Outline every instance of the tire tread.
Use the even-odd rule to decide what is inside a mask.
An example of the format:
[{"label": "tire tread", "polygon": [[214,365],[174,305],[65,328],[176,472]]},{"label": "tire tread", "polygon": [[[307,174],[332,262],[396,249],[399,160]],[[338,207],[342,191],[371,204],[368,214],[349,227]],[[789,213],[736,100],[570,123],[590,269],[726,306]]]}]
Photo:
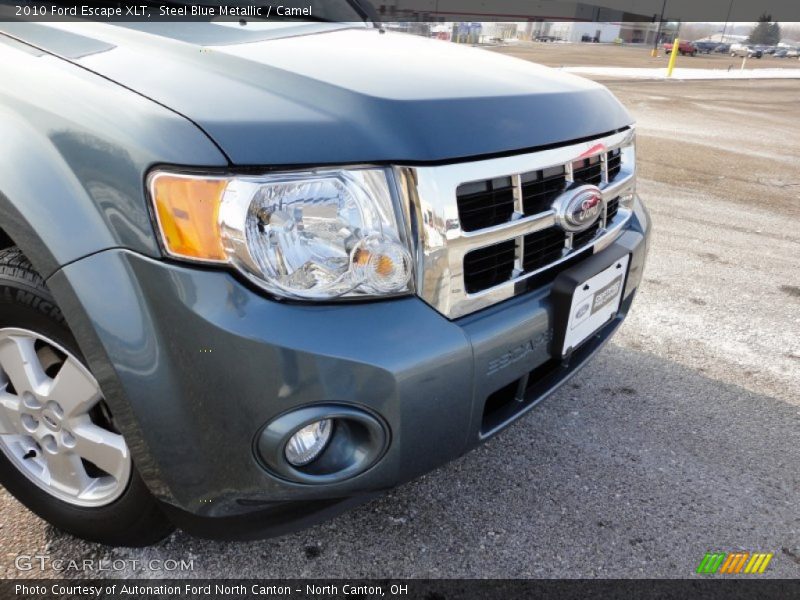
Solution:
[{"label": "tire tread", "polygon": [[44,279],[36,272],[28,259],[18,247],[12,247],[0,251],[0,278],[5,278],[14,279],[38,289],[47,289]]}]

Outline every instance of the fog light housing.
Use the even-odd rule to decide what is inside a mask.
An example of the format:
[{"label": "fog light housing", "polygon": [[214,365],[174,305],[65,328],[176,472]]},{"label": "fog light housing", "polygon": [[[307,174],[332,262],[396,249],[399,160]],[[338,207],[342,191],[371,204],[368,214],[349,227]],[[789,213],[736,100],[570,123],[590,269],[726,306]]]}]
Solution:
[{"label": "fog light housing", "polygon": [[286,459],[291,465],[298,467],[306,465],[312,462],[320,455],[327,445],[331,437],[333,429],[333,423],[331,419],[323,419],[312,423],[303,427],[293,434],[285,446],[284,452]]},{"label": "fog light housing", "polygon": [[270,421],[256,434],[254,450],[259,462],[274,475],[290,481],[308,484],[331,484],[341,482],[362,473],[370,468],[382,458],[390,443],[390,431],[384,421],[377,415],[365,409],[339,404],[317,404],[300,407],[282,414]]}]

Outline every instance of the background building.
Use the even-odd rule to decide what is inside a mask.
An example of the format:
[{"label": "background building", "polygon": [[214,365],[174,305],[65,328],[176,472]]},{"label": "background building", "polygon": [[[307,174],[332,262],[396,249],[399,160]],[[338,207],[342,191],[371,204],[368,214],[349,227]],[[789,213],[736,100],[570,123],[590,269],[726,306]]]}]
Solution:
[{"label": "background building", "polygon": [[679,26],[679,22],[664,22],[659,33],[659,23],[641,22],[608,22],[550,21],[528,22],[522,27],[524,39],[556,38],[566,42],[596,41],[605,43],[619,41],[626,43],[635,43],[652,44],[657,41],[671,40],[676,36]]}]

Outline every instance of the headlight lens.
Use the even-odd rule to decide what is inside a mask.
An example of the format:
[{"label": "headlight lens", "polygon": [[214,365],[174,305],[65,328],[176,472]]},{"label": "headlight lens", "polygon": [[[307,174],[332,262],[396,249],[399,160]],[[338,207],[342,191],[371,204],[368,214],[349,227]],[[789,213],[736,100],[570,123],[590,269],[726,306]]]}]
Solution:
[{"label": "headlight lens", "polygon": [[[394,294],[411,291],[411,256],[403,243],[385,169],[365,169],[298,172],[265,176],[212,179],[158,173],[152,179],[151,188],[163,242],[170,254],[188,259],[230,263],[259,285],[281,296],[313,299]],[[215,205],[196,208],[207,203],[209,197],[215,197]],[[191,183],[182,185],[174,180],[190,179]],[[196,185],[202,185],[205,193],[197,193]]]}]

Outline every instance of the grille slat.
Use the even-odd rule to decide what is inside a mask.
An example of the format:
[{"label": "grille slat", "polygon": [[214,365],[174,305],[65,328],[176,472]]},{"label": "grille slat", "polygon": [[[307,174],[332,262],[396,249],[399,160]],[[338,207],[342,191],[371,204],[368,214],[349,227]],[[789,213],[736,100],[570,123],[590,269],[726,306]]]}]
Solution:
[{"label": "grille slat", "polygon": [[470,252],[464,256],[464,280],[465,288],[468,293],[475,293],[511,279],[513,271],[516,245],[514,239]]},{"label": "grille slat", "polygon": [[557,168],[531,172],[521,176],[522,188],[523,211],[526,216],[532,215],[550,210],[552,203],[566,187],[566,177],[563,166]]},{"label": "grille slat", "polygon": [[620,172],[621,170],[621,150],[617,149],[609,152],[607,160],[608,162],[608,177],[609,181],[613,181]]},{"label": "grille slat", "polygon": [[530,272],[541,268],[561,258],[564,252],[565,247],[566,235],[564,231],[558,228],[552,227],[551,228],[525,236],[524,243],[523,268],[525,272]]},{"label": "grille slat", "polygon": [[514,188],[509,177],[461,185],[457,191],[457,199],[461,228],[465,231],[473,231],[506,222],[511,218],[514,208]]},{"label": "grille slat", "polygon": [[620,202],[619,196],[608,201],[607,206],[607,222],[610,223],[615,217],[618,211],[619,207],[619,200]]},{"label": "grille slat", "polygon": [[602,165],[598,156],[580,161],[573,162],[573,177],[576,182],[586,183],[595,185],[599,185],[602,181]]},{"label": "grille slat", "polygon": [[600,228],[600,223],[599,221],[583,232],[574,234],[573,239],[573,248],[578,249],[589,243],[597,234]]},{"label": "grille slat", "polygon": [[480,275],[503,266],[509,262],[513,264],[514,258],[514,249],[511,248],[510,252],[502,251],[488,257],[480,259],[474,259],[469,263],[470,275]]},{"label": "grille slat", "polygon": [[463,231],[473,231],[499,224],[509,221],[513,212],[513,195],[506,203],[495,204],[491,204],[470,214],[465,214],[461,219],[461,223]]}]

